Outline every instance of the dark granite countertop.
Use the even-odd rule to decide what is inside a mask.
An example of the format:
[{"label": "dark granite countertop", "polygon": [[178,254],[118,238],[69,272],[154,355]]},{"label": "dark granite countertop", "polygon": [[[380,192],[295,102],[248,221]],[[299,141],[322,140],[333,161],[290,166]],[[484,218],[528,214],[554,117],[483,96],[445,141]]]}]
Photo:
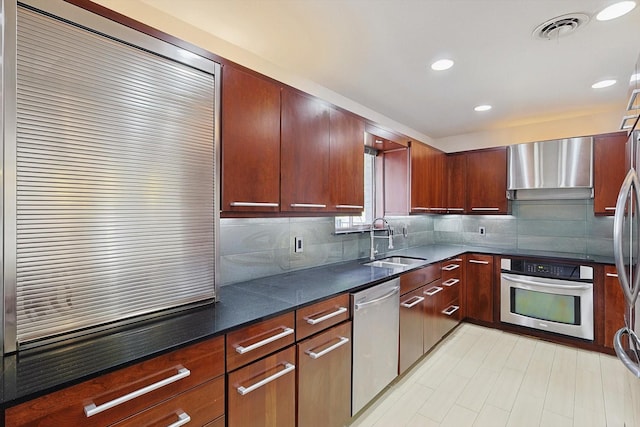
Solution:
[{"label": "dark granite countertop", "polygon": [[[56,348],[28,350],[4,357],[0,396],[4,408],[10,406],[187,345],[219,335],[254,322],[286,312],[341,293],[357,290],[383,281],[400,274],[393,270],[362,265],[365,259],[296,271],[225,286],[219,289],[220,302],[210,304],[116,329],[109,333],[82,341],[61,345]],[[563,253],[522,251],[455,245],[430,245],[421,247],[400,250],[386,255],[397,255],[426,259],[430,264],[468,252],[530,256],[613,264],[612,257],[588,257]]]}]

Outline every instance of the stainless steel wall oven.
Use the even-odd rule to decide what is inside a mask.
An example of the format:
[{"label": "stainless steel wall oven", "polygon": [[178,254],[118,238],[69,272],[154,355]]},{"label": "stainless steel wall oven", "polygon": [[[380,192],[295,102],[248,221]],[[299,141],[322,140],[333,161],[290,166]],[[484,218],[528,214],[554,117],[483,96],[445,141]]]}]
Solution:
[{"label": "stainless steel wall oven", "polygon": [[585,265],[576,265],[540,260],[501,258],[501,289],[500,318],[502,322],[508,323],[589,340],[594,340],[593,291],[593,267]]}]

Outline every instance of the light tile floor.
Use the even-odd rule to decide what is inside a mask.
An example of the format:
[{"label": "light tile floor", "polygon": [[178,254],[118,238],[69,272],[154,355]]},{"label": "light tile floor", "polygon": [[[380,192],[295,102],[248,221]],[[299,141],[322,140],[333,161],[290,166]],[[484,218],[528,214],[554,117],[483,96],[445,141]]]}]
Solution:
[{"label": "light tile floor", "polygon": [[404,376],[392,384],[356,418],[352,420],[351,427],[398,427],[402,426],[439,427],[564,427],[613,426],[640,427],[640,380],[633,378],[615,357],[574,348],[465,323],[461,325]]}]

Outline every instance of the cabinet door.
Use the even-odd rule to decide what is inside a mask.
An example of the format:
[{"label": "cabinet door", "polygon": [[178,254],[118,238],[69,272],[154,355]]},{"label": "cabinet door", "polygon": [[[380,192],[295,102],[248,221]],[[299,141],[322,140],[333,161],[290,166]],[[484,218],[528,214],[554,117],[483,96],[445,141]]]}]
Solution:
[{"label": "cabinet door", "polygon": [[295,345],[270,356],[259,360],[228,374],[228,385],[227,389],[228,403],[228,410],[226,416],[229,427],[293,427],[295,423]]},{"label": "cabinet door", "polygon": [[594,213],[598,215],[613,215],[615,212],[615,207],[619,190],[625,177],[627,169],[625,166],[625,145],[627,140],[627,136],[626,132],[611,133],[613,134],[599,135],[594,137]]},{"label": "cabinet door", "polygon": [[345,322],[302,342],[297,345],[298,404],[297,425],[307,427],[340,427],[346,425],[350,419],[351,383],[351,322]]},{"label": "cabinet door", "polygon": [[465,153],[457,153],[447,155],[446,182],[446,196],[447,200],[446,205],[448,213],[460,214],[465,212],[466,184],[466,166],[467,158]]},{"label": "cabinet door", "polygon": [[439,279],[425,286],[423,292],[425,308],[423,343],[423,353],[429,351],[442,337],[442,330],[439,326],[440,308],[442,305],[442,298],[444,289]]},{"label": "cabinet door", "polygon": [[441,213],[445,212],[445,204],[443,188],[444,182],[444,167],[445,155],[439,151],[423,144],[417,143],[413,143],[410,150],[411,162],[411,212],[420,213]]},{"label": "cabinet door", "polygon": [[476,214],[507,214],[509,205],[506,197],[507,181],[507,157],[506,148],[502,147],[501,148],[473,151],[467,153],[467,183],[466,187],[467,199],[466,212]]},{"label": "cabinet door", "polygon": [[225,65],[222,81],[222,125],[221,129],[222,189],[222,212],[279,212],[280,197],[280,87],[272,82]]},{"label": "cabinet door", "polygon": [[493,322],[493,257],[489,255],[471,254],[467,256],[467,263],[465,268],[466,280],[465,286],[466,292],[466,315],[470,318],[477,320],[488,322]]},{"label": "cabinet door", "polygon": [[[376,185],[381,185],[383,189],[384,215],[407,215],[409,212],[409,149],[399,149],[392,151],[386,152],[382,155],[383,161],[382,168],[384,177],[382,182],[377,182]],[[377,168],[380,162],[376,162]]]},{"label": "cabinet door", "polygon": [[331,108],[330,113],[330,169],[331,191],[331,203],[330,210],[346,214],[358,214],[364,210],[364,124],[363,120],[352,114],[347,113]]},{"label": "cabinet door", "polygon": [[423,341],[424,329],[425,303],[424,286],[423,286],[400,297],[400,334],[399,357],[399,375],[404,372],[423,355],[424,351]]},{"label": "cabinet door", "polygon": [[329,106],[322,102],[290,90],[282,90],[282,108],[281,123],[282,127],[281,150],[281,210],[299,212],[320,212],[327,211],[330,203],[329,173],[330,139],[330,121]]},{"label": "cabinet door", "polygon": [[609,348],[613,348],[613,341],[615,333],[624,326],[625,322],[624,318],[625,306],[625,302],[623,293],[619,283],[616,267],[612,265],[607,265],[604,269],[605,278],[604,279],[604,321],[605,325],[604,336],[604,345]]}]

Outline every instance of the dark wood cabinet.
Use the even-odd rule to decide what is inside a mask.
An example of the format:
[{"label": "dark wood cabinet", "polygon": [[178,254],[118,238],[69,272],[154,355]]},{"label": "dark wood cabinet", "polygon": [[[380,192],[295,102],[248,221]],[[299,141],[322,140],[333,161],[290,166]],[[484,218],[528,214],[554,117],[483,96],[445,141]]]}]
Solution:
[{"label": "dark wood cabinet", "polygon": [[330,109],[329,105],[315,98],[310,97],[292,90],[286,89],[282,91],[281,134],[281,211],[288,212],[324,212],[329,211],[330,199]]},{"label": "dark wood cabinet", "polygon": [[465,281],[464,285],[465,293],[465,313],[468,318],[485,322],[493,322],[493,267],[494,263],[493,256],[489,255],[473,254],[468,254],[465,269]]},{"label": "dark wood cabinet", "polygon": [[[5,410],[5,426],[98,426],[111,425],[121,421],[128,425],[130,417],[139,422],[158,416],[167,420],[168,424],[176,422],[174,408],[180,407],[203,424],[224,415],[224,337],[217,337],[119,370],[32,400]],[[108,404],[124,396],[146,389],[150,390],[112,406]],[[183,406],[181,402],[189,402],[189,406]]]},{"label": "dark wood cabinet", "polygon": [[[377,180],[376,185],[383,187],[383,203],[384,215],[408,215],[409,211],[409,151],[406,147],[398,149],[387,151],[379,155],[376,162],[376,167],[382,166],[383,174],[382,180]],[[377,207],[376,212],[376,216],[383,216],[381,211]]]},{"label": "dark wood cabinet", "polygon": [[627,140],[627,135],[626,131],[594,136],[594,213],[597,215],[613,215],[615,212],[615,207],[619,190],[626,175],[625,145]]},{"label": "dark wood cabinet", "polygon": [[442,286],[441,279],[437,279],[424,287],[423,294],[425,298],[424,303],[424,309],[425,317],[424,322],[423,345],[423,350],[426,354],[442,337],[442,329],[440,323],[440,314],[443,304],[443,293],[444,289]]},{"label": "dark wood cabinet", "polygon": [[235,371],[228,374],[227,394],[228,398],[227,423],[228,427],[295,427],[295,400],[296,386],[295,371],[296,367],[295,346],[291,346],[272,355],[253,362]]},{"label": "dark wood cabinet", "polygon": [[457,214],[461,214],[465,212],[466,191],[466,182],[467,176],[466,172],[467,158],[466,153],[454,153],[446,155],[446,177],[445,188],[447,213]]},{"label": "dark wood cabinet", "polygon": [[467,152],[466,177],[466,191],[467,197],[466,212],[473,214],[509,214],[509,204],[506,197],[507,183],[507,154],[506,147],[501,147]]},{"label": "dark wood cabinet", "polygon": [[625,309],[625,301],[623,293],[618,280],[617,270],[614,265],[605,265],[604,271],[604,347],[613,348],[613,340],[616,332],[625,325],[624,315]]},{"label": "dark wood cabinet", "polygon": [[443,336],[453,329],[462,320],[463,306],[461,303],[461,290],[463,285],[464,275],[464,265],[463,258],[453,258],[442,262],[442,281],[441,285],[443,289],[442,302],[441,309],[439,313],[440,317],[439,327],[441,328],[440,333]]},{"label": "dark wood cabinet", "polygon": [[345,293],[300,309],[296,310],[296,335],[298,341],[302,340],[350,318],[350,301],[349,294]]},{"label": "dark wood cabinet", "polygon": [[298,378],[297,413],[297,425],[307,427],[340,427],[348,424],[351,414],[351,322],[344,322],[297,344],[297,361],[296,370]]},{"label": "dark wood cabinet", "polygon": [[445,166],[446,155],[438,150],[417,142],[413,142],[410,149],[411,165],[411,176],[410,180],[411,192],[411,213],[442,213],[446,212],[445,206],[446,204],[444,188]]},{"label": "dark wood cabinet", "polygon": [[330,113],[330,158],[329,162],[330,168],[330,184],[331,201],[329,209],[342,214],[358,214],[364,210],[364,121],[358,116],[331,108]]},{"label": "dark wood cabinet", "polygon": [[278,212],[280,208],[280,96],[281,88],[275,83],[229,66],[225,66],[222,79],[222,123],[221,130],[222,202],[221,211],[226,212]]}]

